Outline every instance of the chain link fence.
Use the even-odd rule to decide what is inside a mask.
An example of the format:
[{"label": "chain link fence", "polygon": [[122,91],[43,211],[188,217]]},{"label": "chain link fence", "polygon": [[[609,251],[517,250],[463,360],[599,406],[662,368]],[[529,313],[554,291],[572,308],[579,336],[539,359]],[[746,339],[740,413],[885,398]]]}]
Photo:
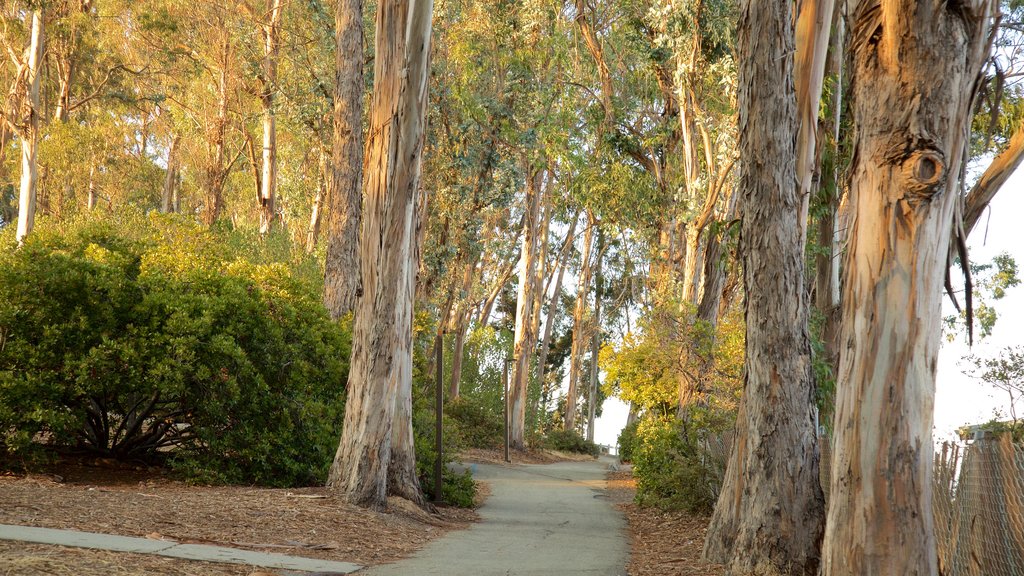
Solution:
[{"label": "chain link fence", "polygon": [[[1015,445],[1008,435],[978,439],[969,444],[945,443],[935,455],[933,483],[933,503],[940,574],[944,576],[1024,576],[1024,446]],[[829,495],[829,475],[831,467],[831,447],[827,438],[821,438],[821,481],[827,502]]]}]

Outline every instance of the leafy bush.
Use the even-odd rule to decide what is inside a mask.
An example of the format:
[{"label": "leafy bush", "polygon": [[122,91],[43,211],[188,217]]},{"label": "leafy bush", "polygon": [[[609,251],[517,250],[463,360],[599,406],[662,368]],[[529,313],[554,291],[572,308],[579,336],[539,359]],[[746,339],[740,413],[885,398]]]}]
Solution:
[{"label": "leafy bush", "polygon": [[707,513],[713,509],[720,489],[725,465],[724,452],[711,450],[708,441],[699,437],[692,425],[689,429],[676,419],[652,419],[642,420],[637,429],[633,452],[634,475],[637,480],[637,502],[643,505],[653,505],[666,509],[682,509],[696,513]]},{"label": "leafy bush", "polygon": [[475,396],[463,395],[448,403],[445,408],[447,414],[457,426],[458,431],[466,446],[476,448],[496,448],[504,445],[504,432],[503,415],[494,410],[491,404]]},{"label": "leafy bush", "polygon": [[635,421],[623,428],[618,437],[618,453],[620,461],[626,463],[632,462],[633,460],[637,438],[637,429],[640,421]]},{"label": "leafy bush", "polygon": [[594,442],[586,440],[583,436],[574,431],[556,430],[550,430],[545,439],[545,447],[555,450],[582,454],[586,454],[596,457],[600,455],[600,448]]},{"label": "leafy bush", "polygon": [[43,223],[18,249],[9,230],[0,237],[0,451],[25,455],[38,442],[88,451],[122,459],[163,459],[190,479],[203,482],[248,482],[272,486],[323,482],[340,432],[349,343],[346,329],[330,321],[310,283],[297,281],[287,265],[234,258],[210,233],[184,218],[127,213],[98,219],[86,216],[61,228]]}]

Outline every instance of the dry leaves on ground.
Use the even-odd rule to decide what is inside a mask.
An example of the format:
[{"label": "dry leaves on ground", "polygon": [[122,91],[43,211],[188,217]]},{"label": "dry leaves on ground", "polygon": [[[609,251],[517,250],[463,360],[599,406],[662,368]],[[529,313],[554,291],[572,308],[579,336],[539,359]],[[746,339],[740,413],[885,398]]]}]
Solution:
[{"label": "dry leaves on ground", "polygon": [[[94,468],[71,463],[48,475],[0,475],[0,523],[79,530],[225,546],[373,565],[406,557],[449,530],[464,528],[478,517],[474,511],[442,507],[436,516],[424,513],[410,503],[392,500],[388,513],[373,512],[336,501],[324,488],[276,489],[241,487],[197,487],[170,480],[151,470]],[[75,567],[75,574],[249,574],[254,570],[215,564],[213,569],[193,563],[158,558],[9,543],[0,546],[0,574],[62,574],[65,566]],[[110,566],[134,570],[128,573]]]},{"label": "dry leaves on ground", "polygon": [[608,490],[613,502],[626,515],[629,529],[631,553],[627,573],[632,576],[721,576],[724,572],[721,566],[704,562],[701,557],[708,522],[708,518],[680,512],[664,512],[654,508],[641,508],[634,503],[635,482],[630,471],[611,471],[608,476]]}]

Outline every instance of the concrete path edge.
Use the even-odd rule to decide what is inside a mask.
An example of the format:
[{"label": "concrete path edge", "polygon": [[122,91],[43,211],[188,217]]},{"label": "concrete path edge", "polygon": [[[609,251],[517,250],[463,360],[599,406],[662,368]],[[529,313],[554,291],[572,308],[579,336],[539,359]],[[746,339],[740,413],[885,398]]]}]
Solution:
[{"label": "concrete path edge", "polygon": [[271,553],[258,552],[234,548],[207,545],[183,544],[168,540],[159,540],[89,532],[0,524],[0,540],[7,540],[112,551],[159,555],[179,559],[226,563],[311,572],[349,574],[364,568],[356,564]]}]

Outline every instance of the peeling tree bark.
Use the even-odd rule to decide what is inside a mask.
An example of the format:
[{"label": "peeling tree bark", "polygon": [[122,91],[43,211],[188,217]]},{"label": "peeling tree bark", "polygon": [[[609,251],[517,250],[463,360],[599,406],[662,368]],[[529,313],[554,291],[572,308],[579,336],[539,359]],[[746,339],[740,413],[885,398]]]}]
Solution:
[{"label": "peeling tree bark", "polygon": [[535,340],[533,316],[536,285],[537,254],[541,199],[542,192],[540,182],[544,171],[528,174],[526,197],[526,214],[523,225],[522,250],[519,269],[519,279],[515,326],[512,379],[510,386],[511,402],[510,442],[512,447],[519,450],[525,449],[525,418],[530,369]]},{"label": "peeling tree bark", "polygon": [[339,0],[336,5],[336,70],[333,118],[333,169],[328,222],[327,251],[325,265],[325,283],[324,302],[332,317],[336,319],[352,311],[362,292],[360,273],[360,230],[362,214],[363,145],[362,127],[363,73],[363,32],[361,0]]},{"label": "peeling tree bark", "polygon": [[[410,289],[410,275],[416,275],[416,220],[429,72],[429,58],[432,0],[387,0],[378,4],[373,98],[370,119],[372,128],[367,148],[366,210],[361,247],[361,269],[364,294],[357,303],[353,325],[353,337],[344,428],[328,483],[339,494],[354,504],[378,509],[386,506],[389,472],[392,462],[393,434],[408,425],[404,397],[411,371],[411,315],[414,289]],[[398,454],[395,459],[408,457],[407,452]],[[402,492],[405,486],[392,487]],[[395,417],[404,419],[396,425]]]},{"label": "peeling tree bark", "polygon": [[21,244],[33,228],[35,218],[38,174],[37,147],[40,113],[40,65],[42,61],[44,25],[42,8],[37,8],[32,14],[32,24],[28,54],[27,75],[25,80],[27,93],[25,101],[28,105],[28,117],[24,119],[25,124],[20,131],[22,154],[22,169],[20,183],[19,210],[16,234],[17,242]]},{"label": "peeling tree bark", "polygon": [[823,575],[867,574],[934,575],[938,573],[932,509],[932,427],[936,363],[941,331],[941,292],[976,86],[988,50],[992,23],[999,6],[994,0],[949,3],[860,1],[852,19],[854,147],[850,195],[853,217],[843,281],[841,348],[829,515],[823,550]]},{"label": "peeling tree bark", "polygon": [[744,392],[736,424],[736,433],[721,493],[709,526],[704,553],[706,558],[726,565],[728,574],[784,575],[817,575],[824,511],[823,495],[818,480],[818,453],[813,418],[813,389],[804,287],[803,233],[796,175],[796,144],[797,120],[793,73],[794,40],[790,2],[782,0],[745,0],[741,8],[738,38],[738,79],[741,227],[741,251],[744,268],[746,341]]}]

